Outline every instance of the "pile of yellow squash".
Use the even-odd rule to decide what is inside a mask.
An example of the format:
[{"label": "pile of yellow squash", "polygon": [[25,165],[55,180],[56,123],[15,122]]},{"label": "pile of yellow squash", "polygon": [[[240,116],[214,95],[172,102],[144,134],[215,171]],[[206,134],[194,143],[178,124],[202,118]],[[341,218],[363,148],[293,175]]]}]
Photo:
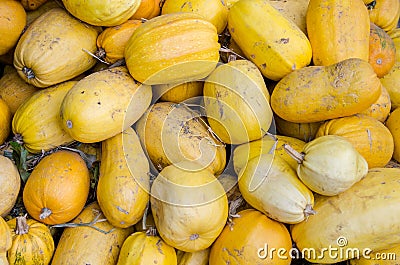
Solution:
[{"label": "pile of yellow squash", "polygon": [[0,0],[0,265],[60,265],[67,264],[126,265],[130,264],[189,265],[318,264],[385,265],[400,264],[400,0],[92,0]]}]

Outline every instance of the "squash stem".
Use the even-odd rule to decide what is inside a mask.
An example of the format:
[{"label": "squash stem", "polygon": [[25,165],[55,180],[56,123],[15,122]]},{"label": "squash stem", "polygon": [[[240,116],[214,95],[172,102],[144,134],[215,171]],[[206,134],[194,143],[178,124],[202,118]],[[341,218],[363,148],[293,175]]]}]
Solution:
[{"label": "squash stem", "polygon": [[29,230],[29,227],[27,223],[27,218],[26,220],[27,215],[23,215],[25,216],[20,216],[16,217],[16,224],[15,233],[16,235],[20,235],[27,234]]},{"label": "squash stem", "polygon": [[305,154],[297,151],[292,147],[288,144],[284,144],[283,146],[285,150],[292,158],[296,160],[298,164],[302,164],[303,163]]},{"label": "squash stem", "polygon": [[40,219],[42,220],[48,217],[52,214],[52,211],[48,208],[43,208],[42,207],[41,212],[39,216]]},{"label": "squash stem", "polygon": [[28,80],[34,78],[35,78],[35,74],[34,74],[33,70],[25,66],[22,69],[23,74],[25,75]]},{"label": "squash stem", "polygon": [[313,209],[311,204],[307,204],[305,209],[304,212],[305,217],[307,220],[310,215],[315,215],[316,213],[317,212]]}]

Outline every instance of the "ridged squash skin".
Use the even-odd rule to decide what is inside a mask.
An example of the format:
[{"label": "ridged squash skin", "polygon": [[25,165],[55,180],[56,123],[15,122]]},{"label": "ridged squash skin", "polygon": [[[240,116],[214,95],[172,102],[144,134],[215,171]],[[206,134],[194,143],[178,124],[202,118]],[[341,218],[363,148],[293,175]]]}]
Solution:
[{"label": "ridged squash skin", "polygon": [[314,196],[310,189],[299,180],[294,169],[293,169],[281,158],[272,154],[262,154],[249,160],[245,168],[242,169],[238,175],[239,180],[238,182],[240,191],[244,199],[253,207],[263,213],[270,218],[283,223],[292,224],[302,222],[310,215],[314,214],[312,208],[314,201]]},{"label": "ridged squash skin", "polygon": [[21,104],[32,95],[39,90],[39,89],[34,86],[27,83],[18,75],[17,71],[14,67],[10,65],[6,65],[4,68],[4,73],[0,80],[0,97],[6,102],[10,109],[12,116]]},{"label": "ridged squash skin", "polygon": [[214,175],[207,169],[198,170],[198,165],[194,162],[183,162],[168,166],[161,171],[154,181],[151,188],[151,198],[150,198],[152,214],[159,234],[166,243],[175,248],[187,252],[194,252],[209,248],[221,232],[225,225],[228,214],[228,201],[223,187]]},{"label": "ridged squash skin", "polygon": [[[393,247],[400,243],[400,225],[397,218],[400,214],[399,202],[400,198],[400,168],[376,168],[370,170],[365,178],[361,180],[348,190],[336,196],[329,197],[315,195],[315,201],[314,208],[317,214],[309,217],[308,221],[293,225],[291,229],[292,239],[299,249],[310,248],[316,250],[316,257],[304,257],[312,263],[330,264],[335,263],[348,259],[350,255],[346,255],[346,250],[357,248],[360,252],[360,257],[362,251],[367,248],[376,252],[385,249]],[[330,246],[335,247],[339,247],[337,239],[344,238],[348,245],[338,248],[345,254],[334,258],[326,252],[321,256],[321,250]]]},{"label": "ridged squash skin", "polygon": [[209,123],[212,129],[224,143],[231,144],[240,144],[260,139],[269,129],[271,125],[273,113],[269,103],[270,96],[261,73],[256,66],[251,61],[245,60],[235,60],[224,64],[220,65],[209,75],[205,81],[203,91],[205,112]]},{"label": "ridged squash skin", "polygon": [[20,1],[8,0],[4,0],[0,2],[0,35],[2,36],[0,40],[0,55],[3,55],[10,51],[17,43],[19,38],[23,31],[26,24],[26,13]]},{"label": "ridged squash skin", "polygon": [[313,140],[318,129],[323,122],[298,123],[288,121],[283,119],[276,115],[275,114],[274,119],[275,123],[278,133],[289,137],[293,137],[302,141],[307,142]]},{"label": "ridged squash skin", "polygon": [[101,32],[97,39],[97,44],[98,50],[97,55],[102,58],[104,58],[106,62],[113,63],[124,58],[124,54],[126,45],[129,39],[132,35],[136,28],[144,23],[140,20],[135,20],[131,19],[119,25],[112,27],[107,28]]},{"label": "ridged squash skin", "polygon": [[8,221],[7,223],[12,231],[12,245],[8,252],[8,259],[10,264],[17,264],[34,265],[39,264],[48,265],[53,255],[55,249],[54,240],[49,228],[44,224],[32,219],[27,219],[26,216],[19,216]]},{"label": "ridged squash skin", "polygon": [[[94,227],[103,231],[99,231],[90,227],[82,226],[65,228],[58,243],[57,247],[52,260],[52,265],[88,264],[105,265],[116,265],[121,248],[125,240],[134,231],[133,227],[125,228],[116,228],[106,221],[102,221],[94,223]],[[93,202],[85,207],[81,213],[74,219],[73,223],[88,223],[104,219],[106,218],[102,213],[100,208],[96,202]]]},{"label": "ridged squash skin", "polygon": [[159,265],[177,265],[177,257],[174,248],[165,243],[159,236],[155,235],[147,235],[146,232],[135,232],[128,237],[124,242],[121,249],[118,260],[117,265],[129,265],[133,264],[138,265],[147,265],[152,263]]},{"label": "ridged squash skin", "polygon": [[0,264],[3,265],[9,265],[9,263],[6,255],[8,250],[11,248],[12,244],[12,235],[11,230],[5,220],[0,215],[0,234],[2,235],[0,238]]},{"label": "ridged squash skin", "polygon": [[386,122],[386,125],[393,137],[394,143],[394,150],[393,157],[396,161],[400,162],[400,109],[395,109],[390,115]]},{"label": "ridged squash skin", "polygon": [[212,248],[208,248],[203,250],[194,252],[185,252],[178,250],[177,253],[178,265],[208,265],[209,259],[210,249]]},{"label": "ridged squash skin", "polygon": [[280,135],[265,135],[262,139],[243,144],[236,146],[233,152],[233,165],[235,173],[238,174],[247,165],[249,160],[262,154],[274,153],[276,157],[278,156],[287,162],[292,169],[296,170],[298,165],[296,161],[286,152],[283,146],[284,144],[288,144],[296,150],[300,152],[304,148],[305,142],[296,138]]},{"label": "ridged squash skin", "polygon": [[134,79],[149,85],[177,83],[195,81],[206,77],[216,66],[219,60],[219,53],[220,45],[218,42],[218,35],[215,26],[198,14],[190,12],[181,12],[179,13],[167,14],[159,16],[149,20],[136,30],[128,42],[125,51],[125,57],[127,68]]},{"label": "ridged squash skin", "polygon": [[374,7],[369,9],[369,15],[370,21],[380,27],[387,32],[388,32],[396,28],[399,20],[400,12],[400,4],[398,0],[376,0]]},{"label": "ridged squash skin", "polygon": [[99,205],[107,219],[113,226],[124,228],[134,225],[142,218],[149,199],[150,183],[149,174],[150,170],[149,166],[149,162],[143,150],[139,139],[135,131],[130,127],[123,132],[102,142],[101,156],[100,174],[96,192]]},{"label": "ridged squash skin", "polygon": [[[239,0],[230,9],[228,15],[228,29],[233,39],[238,45],[248,59],[255,63],[265,77],[277,81],[294,70],[307,66],[311,62],[312,51],[310,43],[307,37],[298,27],[294,22],[287,18],[271,5],[268,0]],[[268,23],[264,22],[268,19]]]},{"label": "ridged squash skin", "polygon": [[350,0],[346,1],[336,0],[314,0],[309,3],[306,16],[306,21],[308,36],[312,47],[313,61],[314,65],[319,65],[328,66],[350,58],[359,58],[368,62],[369,52],[370,21],[367,8],[361,0]]},{"label": "ridged squash skin", "polygon": [[65,131],[75,140],[86,143],[90,143],[99,142],[114,136],[123,131],[139,119],[146,110],[150,104],[152,96],[152,91],[150,86],[140,84],[131,77],[125,67],[117,67],[93,73],[80,80],[67,94],[62,102],[60,110],[61,114],[61,124]]},{"label": "ridged squash skin", "polygon": [[25,82],[41,88],[46,87],[72,79],[95,65],[96,59],[83,50],[93,53],[97,50],[96,41],[99,32],[96,28],[86,24],[73,17],[66,10],[59,8],[53,8],[43,14],[34,21],[21,36],[15,49],[13,63],[19,74]]},{"label": "ridged squash skin", "polygon": [[0,145],[1,145],[5,142],[9,135],[11,131],[12,114],[9,107],[5,101],[0,97]]},{"label": "ridged squash skin", "polygon": [[221,174],[225,167],[226,163],[226,150],[225,145],[210,132],[209,128],[199,115],[184,104],[177,104],[170,102],[158,102],[151,106],[135,125],[136,131],[155,168],[160,171],[167,166],[173,164],[183,161],[194,161],[198,163],[200,168],[208,168],[213,174],[217,175]]},{"label": "ridged squash skin", "polygon": [[14,115],[12,121],[12,130],[15,135],[22,140],[26,149],[33,153],[39,153],[43,150],[47,151],[61,145],[73,142],[74,140],[63,128],[60,120],[59,113],[62,101],[67,94],[77,82],[75,81],[67,81],[39,91],[23,102]]},{"label": "ridged squash skin", "polygon": [[394,144],[392,135],[387,127],[376,119],[362,115],[355,115],[351,116],[329,120],[321,125],[316,135],[317,138],[324,135],[336,135],[345,137],[366,160],[369,168],[382,167],[386,166],[391,159],[394,151]]},{"label": "ridged squash skin", "polygon": [[217,0],[193,0],[189,1],[185,0],[165,0],[162,7],[161,14],[167,14],[179,12],[193,12],[201,15],[213,24],[217,29],[218,34],[221,34],[224,30],[227,24],[228,8],[225,6],[223,1]]},{"label": "ridged squash skin", "polygon": [[209,265],[233,264],[240,265],[256,264],[263,265],[289,265],[291,262],[291,257],[285,254],[288,259],[281,259],[274,255],[272,259],[267,255],[265,259],[261,259],[258,255],[269,254],[262,251],[258,252],[260,248],[268,247],[268,250],[275,249],[284,249],[288,250],[292,247],[292,242],[288,231],[284,224],[280,223],[269,218],[257,210],[252,209],[248,209],[238,212],[239,217],[232,218],[232,224],[227,224],[224,229],[211,248]]},{"label": "ridged squash skin", "polygon": [[4,156],[0,156],[0,216],[4,217],[9,214],[16,202],[20,191],[21,184],[21,180],[19,172],[15,164],[8,158]]},{"label": "ridged squash skin", "polygon": [[400,105],[400,61],[398,58],[391,70],[382,78],[381,79],[382,84],[387,90],[390,96],[391,104],[392,109],[397,109]]},{"label": "ridged squash skin", "polygon": [[347,139],[342,136],[334,135],[323,135],[305,144],[299,158],[298,153],[296,160],[299,164],[297,168],[297,174],[301,181],[309,188],[316,193],[327,196],[331,196],[336,195],[348,189],[357,182],[361,180],[368,173],[368,163]]},{"label": "ridged squash skin", "polygon": [[51,225],[64,223],[70,221],[78,215],[84,207],[88,196],[90,181],[89,171],[84,161],[79,154],[71,151],[61,150],[46,156],[38,163],[27,180],[23,192],[23,202],[26,209],[31,217],[43,223]]},{"label": "ridged squash skin", "polygon": [[277,83],[271,95],[271,106],[274,112],[280,117],[288,121],[299,123],[305,123],[325,121],[326,120],[356,114],[369,108],[379,97],[381,93],[381,84],[372,67],[368,62],[357,58],[352,58],[327,66],[309,66],[295,71],[289,74]]},{"label": "ridged squash skin", "polygon": [[121,24],[129,19],[136,11],[138,9],[141,2],[140,0],[120,0],[106,1],[100,0],[84,1],[84,2],[77,0],[62,0],[65,7],[73,16],[89,24],[99,26],[115,26]]}]

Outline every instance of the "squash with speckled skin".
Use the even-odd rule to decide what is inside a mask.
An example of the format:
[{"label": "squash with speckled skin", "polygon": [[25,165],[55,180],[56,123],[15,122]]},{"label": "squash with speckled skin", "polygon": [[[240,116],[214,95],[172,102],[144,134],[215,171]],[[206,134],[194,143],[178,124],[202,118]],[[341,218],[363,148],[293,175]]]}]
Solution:
[{"label": "squash with speckled skin", "polygon": [[9,265],[9,263],[7,259],[7,251],[11,248],[12,244],[12,237],[11,230],[5,220],[0,215],[0,235],[1,233],[0,242],[0,264],[3,265]]},{"label": "squash with speckled skin", "polygon": [[1,155],[0,158],[0,216],[4,217],[9,214],[13,207],[14,207],[17,200],[21,185],[21,180],[19,172],[16,166],[13,161]]}]

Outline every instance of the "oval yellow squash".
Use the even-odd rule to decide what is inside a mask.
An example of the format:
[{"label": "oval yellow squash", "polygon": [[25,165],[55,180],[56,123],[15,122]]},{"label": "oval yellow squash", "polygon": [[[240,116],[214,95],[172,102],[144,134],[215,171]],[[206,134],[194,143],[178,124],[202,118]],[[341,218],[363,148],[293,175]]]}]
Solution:
[{"label": "oval yellow squash", "polygon": [[19,172],[16,166],[13,161],[9,159],[4,156],[0,156],[0,216],[5,217],[12,209],[14,207],[17,200],[21,185],[21,180]]},{"label": "oval yellow squash", "polygon": [[12,115],[9,107],[5,101],[0,97],[0,145],[1,145],[5,142],[9,135],[11,130]]},{"label": "oval yellow squash", "polygon": [[393,157],[396,161],[400,162],[400,109],[395,109],[390,115],[386,122],[386,125],[393,137],[394,145],[394,150]]},{"label": "oval yellow squash", "polygon": [[[277,81],[292,71],[306,66],[310,63],[312,55],[312,51],[310,43],[307,37],[298,27],[294,22],[287,18],[271,5],[268,0],[240,0],[233,4],[228,13],[228,29],[233,39],[238,45],[248,59],[255,63],[265,77]],[[268,23],[264,22],[268,19]]]},{"label": "oval yellow squash", "polygon": [[11,248],[12,244],[12,235],[11,230],[5,220],[0,215],[0,234],[2,235],[0,238],[0,264],[3,265],[9,265],[9,263],[7,257],[7,251]]}]

